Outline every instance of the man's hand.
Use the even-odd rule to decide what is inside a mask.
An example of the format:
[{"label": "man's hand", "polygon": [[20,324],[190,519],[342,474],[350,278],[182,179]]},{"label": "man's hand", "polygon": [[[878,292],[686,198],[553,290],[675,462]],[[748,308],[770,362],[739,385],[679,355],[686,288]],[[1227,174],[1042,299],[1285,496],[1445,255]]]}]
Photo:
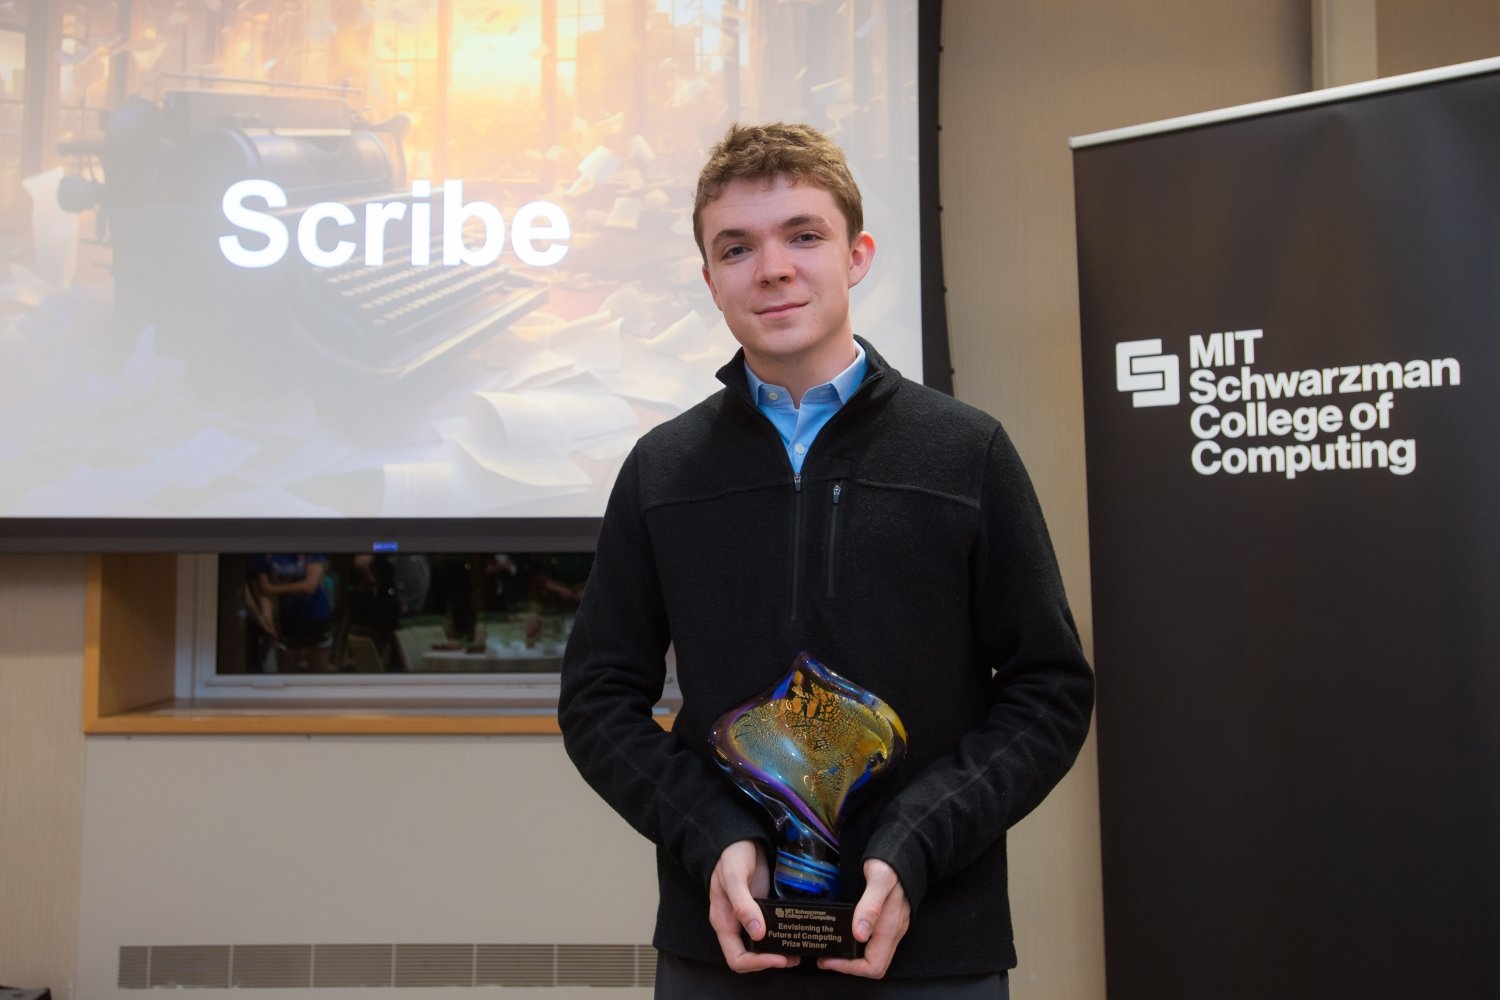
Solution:
[{"label": "man's hand", "polygon": [[748,950],[740,936],[742,927],[752,940],[761,940],[765,933],[761,912],[753,897],[767,897],[770,887],[770,871],[761,845],[754,841],[747,840],[734,843],[724,850],[712,874],[709,889],[710,902],[709,919],[730,969],[741,973],[788,967],[798,964],[798,957],[769,953],[756,953]]},{"label": "man's hand", "polygon": [[821,968],[860,977],[879,979],[884,977],[898,945],[909,925],[910,906],[895,871],[886,862],[871,858],[865,861],[864,868],[867,884],[853,915],[854,937],[865,944],[864,956],[859,959],[819,958],[818,963]]}]

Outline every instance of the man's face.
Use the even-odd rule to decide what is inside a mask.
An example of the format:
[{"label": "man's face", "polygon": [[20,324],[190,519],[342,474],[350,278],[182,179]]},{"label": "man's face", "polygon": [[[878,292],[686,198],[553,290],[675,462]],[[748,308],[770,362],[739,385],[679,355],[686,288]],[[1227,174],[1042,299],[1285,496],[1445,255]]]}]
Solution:
[{"label": "man's face", "polygon": [[731,332],[744,348],[749,365],[763,378],[778,378],[788,371],[806,372],[821,381],[836,375],[853,359],[848,290],[865,276],[873,259],[874,241],[863,232],[850,244],[846,219],[828,190],[780,177],[769,183],[761,180],[735,180],[702,209],[701,218],[706,257],[703,274]]}]

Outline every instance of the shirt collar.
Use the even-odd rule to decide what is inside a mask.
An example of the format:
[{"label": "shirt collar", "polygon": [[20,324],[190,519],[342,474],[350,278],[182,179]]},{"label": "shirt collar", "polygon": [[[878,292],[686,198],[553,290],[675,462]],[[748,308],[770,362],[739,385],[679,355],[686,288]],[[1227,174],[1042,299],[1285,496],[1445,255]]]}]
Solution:
[{"label": "shirt collar", "polygon": [[[826,383],[810,388],[804,398],[810,395],[815,397],[823,395],[815,391],[826,386],[831,387],[840,406],[848,402],[863,382],[866,366],[866,350],[856,339],[856,356],[849,366]],[[751,395],[758,405],[767,405],[767,392],[776,391],[790,395],[785,388],[766,383],[755,374],[746,360],[744,367]]]}]

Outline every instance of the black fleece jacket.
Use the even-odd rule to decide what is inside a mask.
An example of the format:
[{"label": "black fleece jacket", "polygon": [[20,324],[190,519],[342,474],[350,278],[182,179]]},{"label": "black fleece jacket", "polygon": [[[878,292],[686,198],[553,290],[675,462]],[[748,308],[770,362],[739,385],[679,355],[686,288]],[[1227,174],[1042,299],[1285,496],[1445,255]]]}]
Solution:
[{"label": "black fleece jacket", "polygon": [[[752,403],[740,353],[718,373],[727,388],[644,436],[622,467],[603,522],[594,567],[566,652],[559,716],[567,750],[584,777],[630,824],[657,844],[660,897],[654,944],[661,950],[704,961],[723,960],[707,917],[707,883],[721,851],[739,839],[772,840],[768,815],[718,771],[709,753],[709,730],[722,712],[771,686],[803,649],[891,704],[910,737],[907,758],[853,813],[841,833],[842,898],[859,899],[864,858],[881,858],[896,870],[914,911],[888,974],[894,977],[961,975],[1004,970],[1016,964],[1006,887],[1005,831],[1036,806],[1069,769],[1087,733],[1094,691],[1042,517],[1021,461],[996,420],[933,389],[905,380],[864,341],[868,372],[858,391],[823,428],[794,477],[778,432]],[[683,704],[670,733],[650,713],[662,693],[668,644],[673,644]]]}]

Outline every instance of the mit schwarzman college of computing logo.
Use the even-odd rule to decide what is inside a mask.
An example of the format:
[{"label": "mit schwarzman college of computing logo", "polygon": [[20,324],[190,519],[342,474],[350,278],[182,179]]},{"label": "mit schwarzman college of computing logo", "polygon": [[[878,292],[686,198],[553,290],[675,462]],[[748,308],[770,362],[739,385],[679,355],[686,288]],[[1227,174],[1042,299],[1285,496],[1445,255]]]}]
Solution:
[{"label": "mit schwarzman college of computing logo", "polygon": [[[1359,470],[1381,470],[1403,477],[1417,470],[1417,439],[1395,436],[1397,392],[1460,386],[1462,369],[1457,358],[1418,359],[1267,372],[1258,370],[1258,354],[1264,353],[1267,339],[1262,329],[1192,334],[1189,339],[1187,394],[1193,406],[1187,421],[1195,442],[1189,460],[1198,475],[1271,475],[1293,480],[1304,474]],[[1180,355],[1166,352],[1160,338],[1116,343],[1116,385],[1119,392],[1131,394],[1134,408],[1178,406],[1182,400]]]},{"label": "mit schwarzman college of computing logo", "polygon": [[1180,401],[1179,356],[1163,353],[1161,339],[1119,342],[1116,346],[1116,382],[1119,391],[1133,393],[1133,404],[1136,408],[1177,405]]}]

